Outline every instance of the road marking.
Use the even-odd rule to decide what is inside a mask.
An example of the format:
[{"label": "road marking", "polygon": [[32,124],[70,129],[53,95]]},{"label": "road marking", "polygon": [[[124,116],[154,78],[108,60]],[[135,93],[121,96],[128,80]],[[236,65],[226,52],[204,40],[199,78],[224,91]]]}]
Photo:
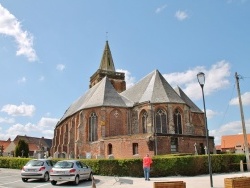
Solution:
[{"label": "road marking", "polygon": [[[1,176],[0,178],[5,178],[10,176]],[[12,176],[11,177],[15,176],[21,176],[19,175],[10,175]]]},{"label": "road marking", "polygon": [[0,186],[4,185],[11,184],[22,181],[20,180],[12,182],[11,182],[0,184]]},{"label": "road marking", "polygon": [[51,183],[46,183],[41,185],[40,185],[33,188],[37,188],[45,186]]}]

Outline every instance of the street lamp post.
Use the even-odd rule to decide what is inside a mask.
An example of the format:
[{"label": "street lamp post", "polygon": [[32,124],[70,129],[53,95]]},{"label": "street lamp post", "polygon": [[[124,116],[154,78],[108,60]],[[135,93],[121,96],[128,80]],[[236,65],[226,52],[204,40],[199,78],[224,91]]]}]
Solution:
[{"label": "street lamp post", "polygon": [[204,91],[203,89],[205,82],[205,74],[203,72],[199,72],[197,75],[197,78],[202,90],[203,103],[204,111],[204,120],[206,132],[206,145],[208,157],[208,163],[210,178],[210,183],[211,187],[213,187],[212,170],[211,163],[211,159],[209,145],[209,132],[207,126],[207,124],[206,109],[205,104]]}]

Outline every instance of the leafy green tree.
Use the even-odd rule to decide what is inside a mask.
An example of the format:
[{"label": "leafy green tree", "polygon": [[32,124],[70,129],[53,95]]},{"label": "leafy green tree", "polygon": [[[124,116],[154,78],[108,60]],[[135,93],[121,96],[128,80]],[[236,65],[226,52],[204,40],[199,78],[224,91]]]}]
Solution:
[{"label": "leafy green tree", "polygon": [[23,140],[19,140],[17,146],[15,148],[15,157],[28,157],[29,155],[29,147],[27,143]]}]

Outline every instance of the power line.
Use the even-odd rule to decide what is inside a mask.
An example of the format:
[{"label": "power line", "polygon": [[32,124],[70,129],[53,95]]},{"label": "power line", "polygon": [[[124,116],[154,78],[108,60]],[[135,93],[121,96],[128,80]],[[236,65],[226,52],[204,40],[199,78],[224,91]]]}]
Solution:
[{"label": "power line", "polygon": [[220,125],[222,125],[223,121],[224,122],[226,114],[227,114],[229,107],[229,103],[231,100],[232,100],[235,89],[235,85],[236,87],[235,83],[234,83],[231,94],[229,102],[227,104],[227,105],[224,115],[223,113],[223,117]]}]

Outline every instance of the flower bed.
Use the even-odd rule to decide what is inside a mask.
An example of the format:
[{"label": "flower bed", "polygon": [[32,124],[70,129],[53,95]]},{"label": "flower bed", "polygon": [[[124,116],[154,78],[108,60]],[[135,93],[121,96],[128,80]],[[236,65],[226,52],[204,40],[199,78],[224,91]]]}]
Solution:
[{"label": "flower bed", "polygon": [[167,182],[154,182],[154,188],[186,188],[186,183],[182,181],[171,181]]},{"label": "flower bed", "polygon": [[224,187],[227,188],[250,188],[250,177],[235,177],[233,178],[225,178],[224,181]]}]

